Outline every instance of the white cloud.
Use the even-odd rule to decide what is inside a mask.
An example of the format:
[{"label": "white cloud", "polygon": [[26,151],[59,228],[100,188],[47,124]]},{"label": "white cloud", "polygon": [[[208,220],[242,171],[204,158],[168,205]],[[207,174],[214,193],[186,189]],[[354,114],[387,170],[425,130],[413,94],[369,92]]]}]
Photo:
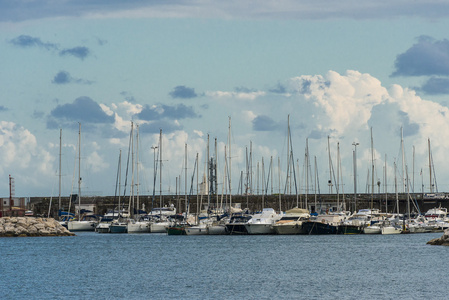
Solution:
[{"label": "white cloud", "polygon": [[266,92],[261,91],[247,92],[236,92],[216,91],[209,91],[205,93],[206,96],[219,99],[222,98],[231,98],[239,100],[254,100],[259,97],[266,95]]}]

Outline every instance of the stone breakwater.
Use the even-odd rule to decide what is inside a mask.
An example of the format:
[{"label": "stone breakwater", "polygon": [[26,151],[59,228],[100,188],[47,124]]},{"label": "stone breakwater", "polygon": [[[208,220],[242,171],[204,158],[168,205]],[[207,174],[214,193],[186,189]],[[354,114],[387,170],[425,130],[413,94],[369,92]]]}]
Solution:
[{"label": "stone breakwater", "polygon": [[23,217],[4,217],[0,219],[0,237],[15,237],[38,236],[74,236],[74,234],[60,224],[59,222],[52,218],[45,218]]},{"label": "stone breakwater", "polygon": [[443,234],[440,238],[436,238],[431,240],[427,242],[427,244],[434,245],[438,245],[449,246],[449,229],[446,229]]}]

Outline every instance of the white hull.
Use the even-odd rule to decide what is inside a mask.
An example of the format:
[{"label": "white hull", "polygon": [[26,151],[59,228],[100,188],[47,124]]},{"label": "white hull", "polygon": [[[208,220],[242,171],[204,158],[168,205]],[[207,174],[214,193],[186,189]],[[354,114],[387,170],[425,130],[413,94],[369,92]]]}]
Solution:
[{"label": "white hull", "polygon": [[96,228],[95,231],[99,233],[109,233],[110,229],[110,223],[99,223]]},{"label": "white hull", "polygon": [[166,233],[166,228],[173,225],[172,224],[171,222],[157,222],[155,223],[151,223],[150,226],[150,232],[153,233]]},{"label": "white hull", "polygon": [[95,231],[96,226],[96,222],[92,221],[71,221],[67,223],[67,227],[69,231]]},{"label": "white hull", "polygon": [[384,234],[399,234],[403,231],[402,230],[400,227],[388,226],[384,226],[383,228],[382,226],[381,233]]},{"label": "white hull", "polygon": [[275,233],[272,224],[266,224],[260,223],[258,224],[245,224],[245,227],[248,232],[248,234],[271,234]]},{"label": "white hull", "polygon": [[150,231],[150,227],[148,222],[136,222],[134,223],[128,223],[127,226],[127,232],[130,233],[149,233]]},{"label": "white hull", "polygon": [[187,227],[185,229],[186,235],[207,235],[208,233],[208,227],[205,225],[197,225],[199,226],[195,226]]},{"label": "white hull", "polygon": [[378,226],[368,226],[363,229],[364,234],[381,234],[382,232],[381,228]]}]

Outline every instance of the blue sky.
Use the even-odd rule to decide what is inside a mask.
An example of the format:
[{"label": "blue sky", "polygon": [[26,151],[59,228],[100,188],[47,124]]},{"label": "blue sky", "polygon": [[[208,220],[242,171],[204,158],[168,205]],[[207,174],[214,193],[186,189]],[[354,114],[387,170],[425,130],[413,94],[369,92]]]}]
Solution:
[{"label": "blue sky", "polygon": [[[287,119],[290,114],[294,156],[303,193],[305,182],[303,174],[306,138],[311,158],[317,157],[322,194],[329,192],[328,135],[333,165],[337,169],[337,142],[340,148],[342,184],[340,191],[353,193],[352,142],[358,142],[358,190],[365,193],[371,158],[370,131],[372,127],[375,153],[375,181],[380,180],[393,193],[394,163],[398,165],[398,177],[407,169],[416,191],[429,191],[428,139],[430,139],[438,191],[449,191],[446,153],[449,146],[449,42],[447,33],[449,4],[444,1],[275,1],[106,1],[0,1],[0,150],[0,193],[3,198],[9,196],[8,175],[15,177],[16,196],[50,196],[58,193],[59,133],[62,128],[63,195],[70,194],[74,173],[79,121],[82,127],[81,162],[84,193],[90,195],[114,195],[119,150],[127,155],[131,120],[139,125],[139,185],[141,194],[152,193],[153,154],[151,147],[158,144],[159,130],[163,130],[163,193],[174,192],[177,175],[184,182],[184,148],[188,145],[188,177],[192,176],[195,157],[198,152],[202,173],[208,133],[213,147],[215,137],[218,143],[219,182],[223,180],[224,146],[227,142],[229,116],[232,123],[232,190],[237,190],[241,170],[245,170],[246,148],[253,144],[253,176],[260,175],[263,157],[267,174],[270,158],[281,161],[281,176],[284,183],[287,160]],[[403,127],[406,164],[402,169],[401,129]]]}]

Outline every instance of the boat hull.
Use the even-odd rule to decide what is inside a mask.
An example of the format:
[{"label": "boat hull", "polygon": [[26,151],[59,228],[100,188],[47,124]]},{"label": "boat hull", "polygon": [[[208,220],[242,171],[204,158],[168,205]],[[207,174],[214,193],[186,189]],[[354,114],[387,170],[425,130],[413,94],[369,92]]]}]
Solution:
[{"label": "boat hull", "polygon": [[211,235],[224,235],[228,234],[227,229],[225,225],[212,225],[207,229],[209,230],[208,234]]},{"label": "boat hull", "polygon": [[127,226],[127,232],[130,233],[149,233],[150,231],[150,227],[148,222],[137,222],[135,223],[128,223]]},{"label": "boat hull", "polygon": [[111,224],[110,227],[110,233],[127,233],[127,225],[125,224]]},{"label": "boat hull", "polygon": [[400,234],[402,231],[402,229],[398,227],[388,226],[383,226],[381,230],[381,234],[385,235],[394,234]]},{"label": "boat hull", "polygon": [[67,223],[67,229],[70,231],[95,231],[96,226],[96,222],[88,221],[71,221]]},{"label": "boat hull", "polygon": [[232,224],[226,224],[226,228],[227,232],[231,235],[247,235],[248,233],[248,232],[244,224],[230,223]]},{"label": "boat hull", "polygon": [[166,233],[166,228],[173,225],[172,224],[171,222],[155,222],[150,224],[150,232],[153,233]]},{"label": "boat hull", "polygon": [[166,228],[167,235],[186,235],[186,231],[184,226],[171,226]]},{"label": "boat hull", "polygon": [[110,229],[110,224],[108,223],[100,223],[95,229],[96,232],[99,233],[109,233]]},{"label": "boat hull", "polygon": [[264,223],[258,224],[253,224],[245,224],[245,227],[249,235],[254,235],[273,234],[275,233],[274,229],[272,224],[262,224]]},{"label": "boat hull", "polygon": [[276,234],[282,235],[286,235],[305,234],[306,232],[302,225],[302,221],[301,223],[297,222],[292,222],[294,223],[276,224],[273,227],[273,228]]},{"label": "boat hull", "polygon": [[378,226],[368,226],[363,229],[364,234],[381,234],[381,228]]},{"label": "boat hull", "polygon": [[359,234],[363,233],[363,228],[362,226],[354,225],[347,225],[343,224],[343,225],[338,226],[338,234]]},{"label": "boat hull", "polygon": [[206,226],[193,226],[185,228],[185,231],[186,235],[207,235],[208,233],[208,227]]},{"label": "boat hull", "polygon": [[304,231],[305,229],[306,234],[318,235],[325,234],[337,234],[338,232],[338,226],[320,222],[313,221],[303,222]]}]

